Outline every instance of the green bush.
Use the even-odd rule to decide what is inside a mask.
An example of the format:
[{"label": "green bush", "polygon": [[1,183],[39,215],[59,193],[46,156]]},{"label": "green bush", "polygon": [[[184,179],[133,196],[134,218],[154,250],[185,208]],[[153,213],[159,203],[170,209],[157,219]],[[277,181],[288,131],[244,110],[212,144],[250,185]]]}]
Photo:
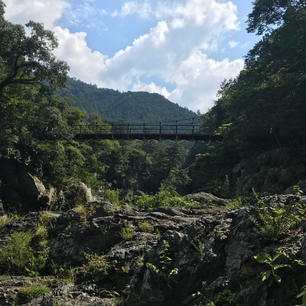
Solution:
[{"label": "green bush", "polygon": [[135,231],[133,227],[125,227],[121,229],[121,235],[122,239],[127,240],[132,240],[135,234]]},{"label": "green bush", "polygon": [[300,203],[292,204],[269,206],[264,203],[260,200],[259,205],[256,209],[256,213],[255,217],[250,215],[250,218],[255,225],[255,231],[267,240],[273,241],[277,241],[283,237],[288,231],[303,220],[305,212],[304,213],[305,208]]},{"label": "green bush", "polygon": [[10,214],[2,216],[0,218],[0,227],[1,227],[7,224],[12,221],[20,219],[21,217],[16,214]]},{"label": "green bush", "polygon": [[151,224],[147,222],[142,222],[144,223],[141,223],[138,225],[139,229],[143,232],[152,233],[154,232],[154,228]]},{"label": "green bush", "polygon": [[11,274],[24,275],[38,275],[45,267],[49,254],[49,248],[45,246],[39,251],[35,252],[31,246],[32,234],[31,232],[14,232],[8,237],[6,245],[0,252],[0,268],[2,272]]},{"label": "green bush", "polygon": [[87,263],[83,265],[83,269],[87,272],[91,274],[96,280],[100,280],[104,278],[108,273],[110,266],[109,262],[106,259],[104,255],[92,254],[85,254],[85,257],[87,261]]},{"label": "green bush", "polygon": [[140,192],[140,195],[135,197],[136,202],[135,200],[134,204],[137,208],[144,209],[151,209],[163,206],[175,207],[184,208],[189,208],[194,206],[195,202],[191,200],[181,197],[173,188],[165,187],[167,186],[162,186],[159,190],[159,192],[154,195],[149,195],[142,192]]},{"label": "green bush", "polygon": [[39,284],[31,284],[33,285],[25,286],[21,287],[18,292],[16,297],[16,301],[17,305],[22,304],[28,303],[29,302],[35,298],[36,298],[42,294],[45,294],[50,295],[51,293],[50,289],[46,286],[39,286]]},{"label": "green bush", "polygon": [[104,192],[104,197],[105,201],[106,201],[114,205],[120,206],[119,194],[119,190],[118,189],[114,190],[110,189],[106,189]]}]

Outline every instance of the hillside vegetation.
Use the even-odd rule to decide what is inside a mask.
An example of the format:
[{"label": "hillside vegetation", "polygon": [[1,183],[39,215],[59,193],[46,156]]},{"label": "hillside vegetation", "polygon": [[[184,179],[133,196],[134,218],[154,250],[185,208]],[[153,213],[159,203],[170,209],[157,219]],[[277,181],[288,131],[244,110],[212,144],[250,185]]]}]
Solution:
[{"label": "hillside vegetation", "polygon": [[101,120],[111,122],[118,122],[122,120],[126,122],[140,123],[147,122],[151,123],[168,122],[170,117],[172,122],[176,120],[184,120],[198,117],[195,113],[189,110],[171,102],[159,94],[152,94],[145,92],[121,92],[109,89],[99,88],[94,85],[90,85],[78,80],[69,78],[66,88],[65,88],[60,91],[60,95],[71,98],[73,102],[73,106],[77,107],[83,110],[88,114],[97,114]]}]

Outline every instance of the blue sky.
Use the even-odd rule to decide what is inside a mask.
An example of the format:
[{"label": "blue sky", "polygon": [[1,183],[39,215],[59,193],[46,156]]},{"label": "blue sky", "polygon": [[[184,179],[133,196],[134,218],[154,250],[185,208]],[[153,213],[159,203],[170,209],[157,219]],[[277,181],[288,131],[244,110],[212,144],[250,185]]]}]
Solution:
[{"label": "blue sky", "polygon": [[246,32],[246,19],[252,8],[251,1],[239,0],[110,0],[3,0],[6,4],[6,18],[12,22],[25,24],[29,19],[40,22],[56,33],[60,46],[55,52],[57,57],[68,62],[71,68],[70,75],[89,83],[95,84],[100,87],[112,88],[122,91],[144,91],[160,93],[170,100],[188,108],[205,112],[213,105],[220,83],[226,78],[235,77],[243,67],[243,58],[259,38]]}]

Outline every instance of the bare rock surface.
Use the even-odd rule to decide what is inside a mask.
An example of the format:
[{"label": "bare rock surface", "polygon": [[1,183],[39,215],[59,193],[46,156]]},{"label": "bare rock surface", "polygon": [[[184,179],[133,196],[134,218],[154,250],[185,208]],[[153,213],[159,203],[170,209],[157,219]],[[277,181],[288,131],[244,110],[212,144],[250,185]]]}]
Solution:
[{"label": "bare rock surface", "polygon": [[[305,284],[305,267],[297,263],[305,262],[305,225],[303,221],[291,229],[284,238],[278,241],[267,241],[254,230],[254,224],[250,218],[255,212],[255,206],[220,209],[216,206],[215,210],[207,214],[202,205],[190,209],[162,208],[144,211],[127,206],[117,207],[105,202],[91,202],[86,205],[87,211],[92,212],[85,216],[73,209],[55,216],[49,231],[50,249],[50,261],[61,267],[67,266],[75,269],[75,283],[58,284],[54,281],[49,284],[51,295],[43,294],[23,305],[31,306],[42,305],[78,305],[82,306],[107,305],[185,306],[229,305],[242,306],[284,306],[301,305],[301,301],[295,298]],[[268,254],[273,256],[285,250],[290,260],[290,266],[277,270],[282,282],[275,281],[271,276],[272,283],[260,279],[260,272],[270,271],[271,266],[256,261],[253,256]],[[9,306],[17,289],[30,280],[20,277],[8,277],[0,281],[0,305]],[[37,222],[37,213],[31,213],[21,220],[14,221],[0,228],[0,237],[4,242],[6,236],[13,231],[26,231]],[[103,255],[108,264],[107,271],[98,274],[86,268],[86,254],[94,254]],[[305,201],[303,197],[288,195],[278,195],[262,199],[267,203],[285,205]],[[125,229],[129,229],[129,235],[125,234]]]}]

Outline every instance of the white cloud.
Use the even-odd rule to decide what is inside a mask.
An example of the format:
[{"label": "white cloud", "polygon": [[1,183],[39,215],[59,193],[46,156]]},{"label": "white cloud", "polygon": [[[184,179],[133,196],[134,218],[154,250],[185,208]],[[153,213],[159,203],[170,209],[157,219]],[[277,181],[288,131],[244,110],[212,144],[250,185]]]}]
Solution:
[{"label": "white cloud", "polygon": [[143,18],[147,18],[152,14],[152,10],[151,6],[148,1],[126,1],[122,6],[119,12],[117,10],[112,13],[113,18],[114,17],[119,16],[124,16],[136,14]]},{"label": "white cloud", "polygon": [[19,23],[24,24],[31,20],[38,22],[44,23],[45,26],[49,28],[53,26],[56,21],[61,17],[65,8],[69,7],[68,3],[64,0],[21,0],[3,0],[6,5],[5,12],[5,17],[9,20],[14,23]]},{"label": "white cloud", "polygon": [[92,51],[87,45],[86,40],[86,33],[84,32],[70,33],[69,29],[64,29],[60,27],[56,27],[52,30],[54,30],[60,46],[56,49],[55,54],[58,58],[64,60],[69,64],[70,68],[70,72],[72,76],[90,83],[96,84],[100,86],[104,85],[100,79],[101,72],[105,70],[105,62],[107,57],[97,51]]},{"label": "white cloud", "polygon": [[139,82],[137,83],[135,83],[132,88],[132,91],[145,91],[151,93],[157,93],[164,96],[164,97],[169,98],[169,97],[171,93],[165,88],[167,87],[161,87],[157,86],[154,82],[149,83],[151,84],[146,84]]},{"label": "white cloud", "polygon": [[234,41],[229,41],[228,44],[231,48],[235,48],[238,44],[238,42]]},{"label": "white cloud", "polygon": [[[71,68],[71,75],[87,82],[93,83],[99,86],[122,90],[137,90],[160,93],[171,100],[194,110],[200,109],[204,113],[212,104],[220,84],[224,78],[235,77],[243,67],[243,60],[239,59],[232,61],[225,59],[219,61],[212,59],[214,53],[218,51],[218,42],[228,32],[238,29],[237,8],[230,2],[219,3],[215,0],[182,0],[178,2],[174,0],[164,1],[127,1],[118,12],[113,13],[113,16],[123,16],[137,14],[144,18],[150,17],[156,19],[156,25],[145,34],[135,39],[132,44],[121,50],[111,57],[107,57],[100,52],[91,50],[86,43],[86,32],[72,33],[66,29],[54,25],[68,5],[66,0],[25,0],[21,2],[17,0],[4,0],[11,5],[6,15],[10,20],[19,23],[28,18],[45,22],[55,33],[59,40],[59,48],[55,51],[58,58],[67,61]],[[93,0],[83,0],[82,4],[88,7],[86,15],[92,14]],[[157,86],[154,82],[156,75],[159,79],[159,84],[170,83],[175,87],[169,91],[166,85]],[[151,79],[145,83],[144,79]],[[40,14],[40,20],[38,16],[38,10]],[[74,14],[78,13],[74,9]]]},{"label": "white cloud", "polygon": [[108,14],[106,10],[102,9],[97,9],[95,5],[95,1],[91,0],[83,0],[78,2],[68,10],[65,10],[63,16],[67,24],[74,25],[78,25],[84,28],[99,28],[99,30],[108,30],[107,26],[103,23],[103,16]]}]

